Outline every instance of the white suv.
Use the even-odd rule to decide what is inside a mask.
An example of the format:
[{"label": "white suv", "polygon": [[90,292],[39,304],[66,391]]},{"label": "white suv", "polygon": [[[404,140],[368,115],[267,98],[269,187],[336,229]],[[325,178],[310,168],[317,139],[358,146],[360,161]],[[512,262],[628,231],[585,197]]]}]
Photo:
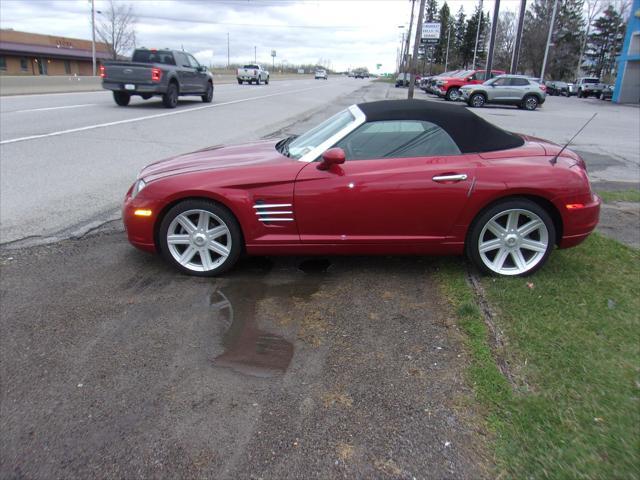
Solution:
[{"label": "white suv", "polygon": [[315,79],[322,79],[327,80],[327,74],[325,70],[316,70],[315,75]]}]

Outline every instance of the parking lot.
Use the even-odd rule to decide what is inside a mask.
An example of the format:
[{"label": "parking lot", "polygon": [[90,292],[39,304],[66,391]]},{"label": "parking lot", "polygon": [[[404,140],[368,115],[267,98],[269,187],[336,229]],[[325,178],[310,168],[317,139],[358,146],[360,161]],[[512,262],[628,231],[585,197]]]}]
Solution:
[{"label": "parking lot", "polygon": [[[2,420],[0,477],[5,478],[451,478],[488,478],[484,430],[464,375],[468,355],[452,310],[433,277],[439,263],[429,258],[376,257],[244,259],[236,270],[216,280],[180,276],[156,257],[134,250],[126,241],[119,218],[121,199],[142,165],[214,144],[238,142],[301,132],[351,103],[406,96],[406,91],[385,83],[331,77],[326,83],[309,80],[273,82],[267,86],[219,85],[213,105],[182,99],[178,108],[168,112],[156,100],[138,101],[119,109],[105,92],[3,98],[1,112],[1,268],[2,313],[1,318]],[[474,111],[504,128],[564,143],[597,111],[598,115],[572,147],[585,157],[594,184],[603,189],[637,188],[640,183],[639,109],[596,100],[550,97],[540,110],[528,112],[508,107],[489,107]],[[416,90],[416,97],[440,101]]]}]

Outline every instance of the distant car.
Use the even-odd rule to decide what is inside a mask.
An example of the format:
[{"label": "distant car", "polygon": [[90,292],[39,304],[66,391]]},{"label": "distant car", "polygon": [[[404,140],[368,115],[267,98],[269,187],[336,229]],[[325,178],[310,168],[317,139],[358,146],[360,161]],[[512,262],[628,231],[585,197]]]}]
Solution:
[{"label": "distant car", "polygon": [[606,85],[601,92],[599,96],[600,100],[611,100],[614,92],[614,88],[616,88],[612,85]]},{"label": "distant car", "polygon": [[187,52],[176,50],[139,48],[134,51],[131,61],[109,61],[100,66],[100,73],[103,88],[112,91],[114,100],[116,104],[123,107],[128,105],[132,96],[139,96],[146,100],[154,96],[161,96],[164,106],[168,108],[175,108],[178,103],[178,97],[186,95],[200,96],[203,102],[208,103],[212,101],[214,92],[213,77],[205,66],[201,66],[195,58]]},{"label": "distant car", "polygon": [[605,85],[601,83],[599,78],[595,77],[582,77],[576,80],[577,94],[578,98],[586,98],[592,96],[599,97]]},{"label": "distant car", "polygon": [[460,92],[462,100],[472,107],[481,107],[487,104],[498,104],[519,106],[517,107],[532,111],[545,102],[546,96],[546,87],[540,84],[534,80],[524,76],[514,75],[501,75],[480,85],[467,85],[460,88]]},{"label": "distant car", "polygon": [[261,65],[255,64],[248,64],[250,65],[245,65],[237,70],[237,78],[238,84],[243,84],[245,81],[249,84],[254,83],[259,86],[262,83],[269,84],[269,72],[264,69]]},{"label": "distant car", "polygon": [[327,72],[324,70],[316,70],[315,73],[314,77],[317,81],[317,79],[322,79],[327,80]]},{"label": "distant car", "polygon": [[396,88],[403,87],[408,87],[410,82],[411,77],[411,73],[400,73],[396,78],[395,86]]},{"label": "distant car", "polygon": [[420,100],[390,100],[353,105],[301,135],[234,146],[210,148],[150,164],[143,168],[126,194],[123,209],[123,218],[129,242],[141,249],[162,254],[166,261],[185,274],[214,277],[230,269],[241,255],[466,255],[485,273],[509,276],[530,274],[542,266],[554,249],[579,245],[597,226],[601,201],[591,189],[584,161],[579,155],[556,144],[502,130],[462,107]]},{"label": "distant car", "polygon": [[435,93],[446,100],[455,101],[460,99],[460,88],[465,85],[480,84],[498,75],[504,74],[506,72],[499,70],[492,70],[490,73],[485,70],[472,70],[449,77],[441,77],[436,83]]},{"label": "distant car", "polygon": [[547,90],[547,94],[551,96],[570,96],[569,89],[569,84],[565,82],[559,81],[549,81],[545,83]]}]

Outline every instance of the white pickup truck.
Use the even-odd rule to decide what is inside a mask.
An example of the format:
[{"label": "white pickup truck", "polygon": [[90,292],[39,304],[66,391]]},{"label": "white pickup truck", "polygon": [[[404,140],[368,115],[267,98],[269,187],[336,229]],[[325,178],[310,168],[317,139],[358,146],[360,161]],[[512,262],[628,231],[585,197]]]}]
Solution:
[{"label": "white pickup truck", "polygon": [[251,64],[249,65],[245,65],[237,70],[237,79],[238,83],[242,85],[245,81],[250,84],[255,82],[258,86],[261,83],[269,84],[269,72],[263,69],[262,66],[255,64]]},{"label": "white pickup truck", "polygon": [[604,84],[600,83],[600,79],[596,77],[582,77],[577,79],[575,83],[575,87],[577,90],[577,96],[580,98],[585,98],[591,96],[599,97],[603,90],[605,86]]}]

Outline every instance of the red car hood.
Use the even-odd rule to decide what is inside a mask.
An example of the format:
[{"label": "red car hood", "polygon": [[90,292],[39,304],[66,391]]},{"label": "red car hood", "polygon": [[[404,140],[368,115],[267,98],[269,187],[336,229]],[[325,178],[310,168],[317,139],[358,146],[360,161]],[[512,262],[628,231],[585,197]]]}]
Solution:
[{"label": "red car hood", "polygon": [[151,181],[168,176],[197,171],[230,168],[238,168],[254,166],[261,164],[290,163],[296,161],[279,153],[275,148],[277,141],[273,140],[267,140],[226,147],[216,146],[156,162],[145,167],[138,176],[146,181]]}]

